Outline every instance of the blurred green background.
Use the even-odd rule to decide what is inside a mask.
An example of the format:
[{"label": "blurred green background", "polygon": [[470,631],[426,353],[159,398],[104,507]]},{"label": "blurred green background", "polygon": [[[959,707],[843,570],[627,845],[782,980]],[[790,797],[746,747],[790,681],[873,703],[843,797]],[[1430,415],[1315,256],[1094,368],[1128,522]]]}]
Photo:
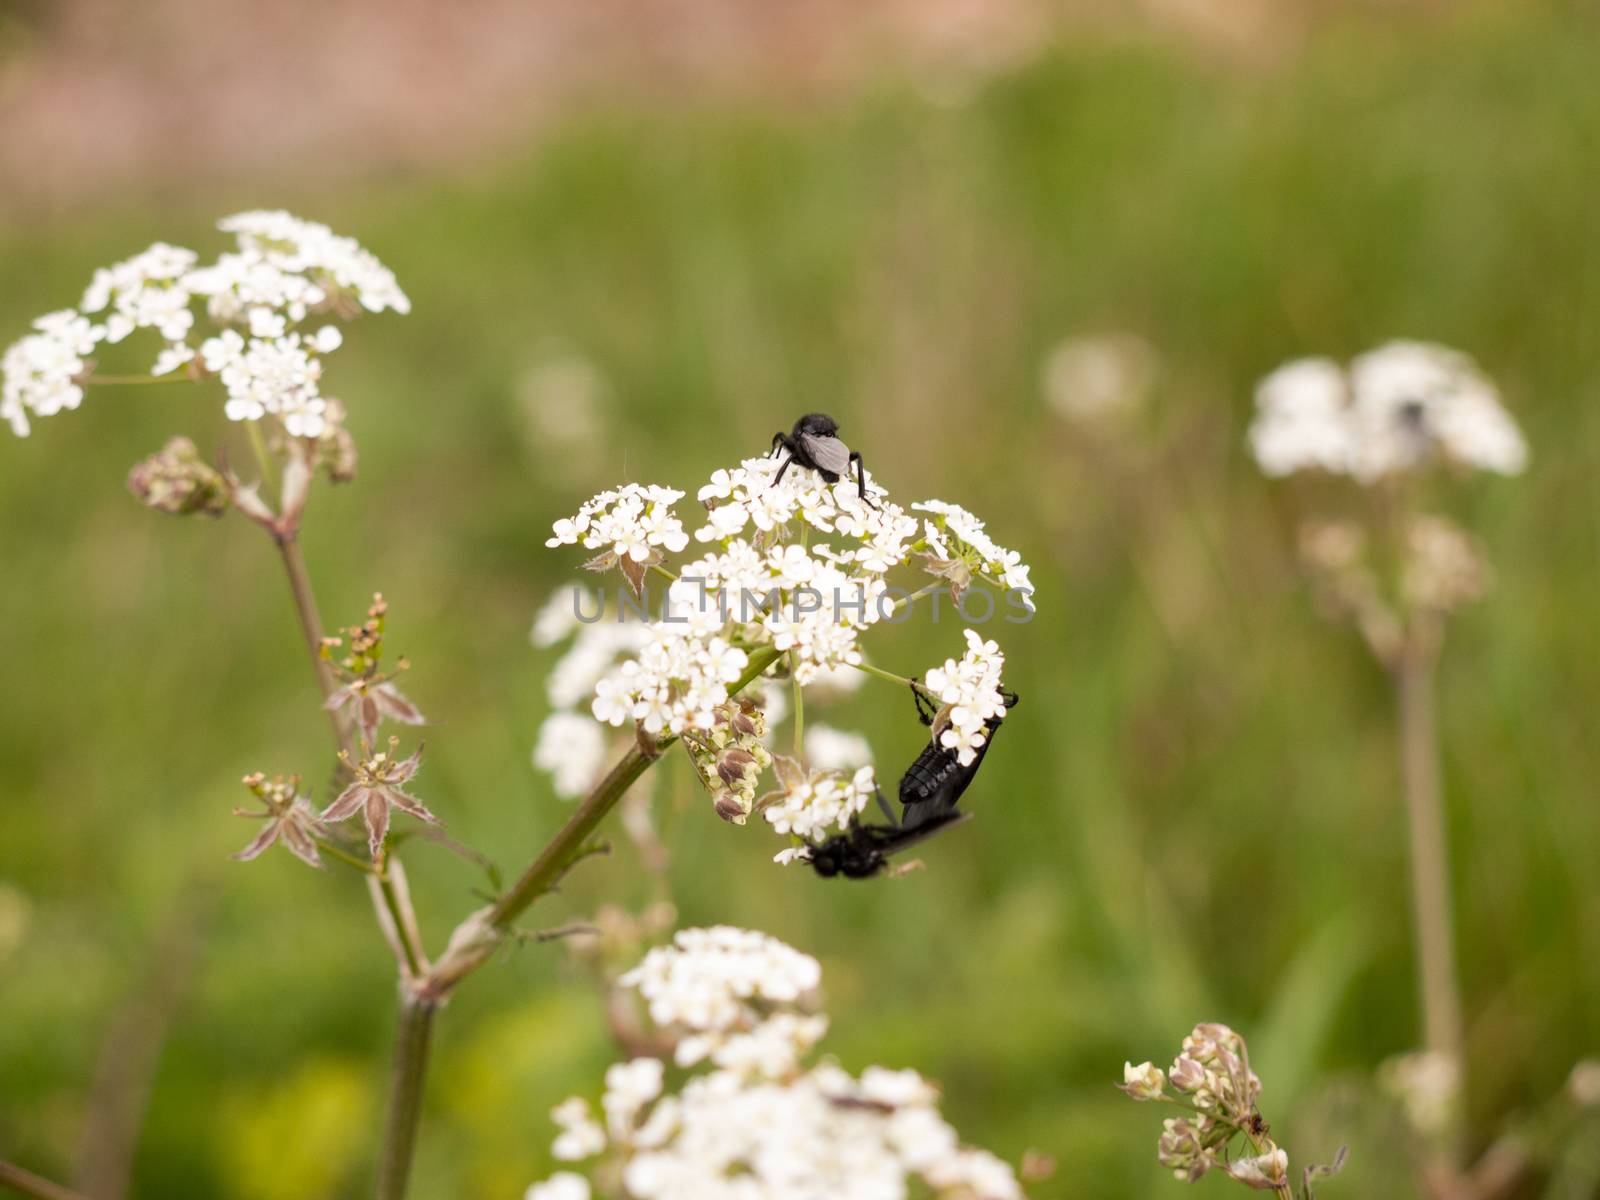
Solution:
[{"label": "blurred green background", "polygon": [[[1440,12],[1326,11],[1293,50],[1259,63],[1156,34],[1104,31],[1044,39],[1024,58],[945,87],[897,70],[826,98],[589,102],[473,165],[328,177],[165,179],[17,212],[0,225],[0,342],[77,297],[93,269],[163,239],[215,252],[214,218],[242,207],[284,206],[357,237],[396,271],[416,311],[352,326],[324,386],[347,403],[363,460],[356,486],[317,492],[304,541],[326,621],[354,621],[375,588],[391,600],[391,644],[414,660],[408,690],[434,720],[419,792],[457,836],[516,871],[566,813],[528,761],[553,655],[529,648],[527,625],[579,558],[542,547],[549,525],[598,488],[629,478],[689,488],[812,408],[831,411],[895,497],[966,503],[1034,567],[1040,619],[1003,630],[1011,684],[1024,698],[972,796],[979,820],[927,848],[928,870],[890,884],[834,886],[768,864],[777,839],[694,808],[674,824],[672,888],[684,924],[728,922],[764,929],[821,958],[840,1060],[914,1066],[942,1082],[959,1130],[1010,1158],[1036,1147],[1061,1164],[1039,1195],[1177,1195],[1153,1160],[1159,1113],[1111,1090],[1124,1058],[1167,1060],[1195,1020],[1229,1021],[1251,1040],[1275,1133],[1302,1162],[1351,1143],[1350,1170],[1325,1195],[1414,1196],[1397,1129],[1369,1082],[1378,1062],[1417,1044],[1404,843],[1388,684],[1348,630],[1319,621],[1293,564],[1293,525],[1310,497],[1260,477],[1242,447],[1254,380],[1291,355],[1354,353],[1398,335],[1463,347],[1499,382],[1533,449],[1525,478],[1464,483],[1451,508],[1486,539],[1499,585],[1453,627],[1440,681],[1443,752],[1470,1044],[1470,1122],[1475,1145],[1560,1088],[1575,1059],[1600,1050],[1600,741],[1600,336],[1599,21],[1592,6],[1529,2]],[[229,815],[245,770],[324,772],[326,737],[276,564],[254,527],[148,514],[123,492],[125,468],[175,432],[233,445],[215,396],[182,389],[107,389],[0,449],[0,1154],[67,1178],[92,1097],[149,1083],[135,1195],[303,1200],[363,1194],[379,1125],[392,1012],[392,967],[353,879],[272,854],[248,867],[226,861],[252,829]],[[441,1017],[415,1195],[509,1197],[549,1169],[550,1106],[595,1086],[612,1052],[589,985],[559,947],[526,947],[478,975]],[[1040,366],[1064,336],[1136,334],[1160,355],[1148,403],[1115,427],[1069,422],[1045,402]],[[477,901],[471,866],[417,843],[407,858],[431,946]],[[535,918],[547,927],[650,892],[628,851],[586,867]],[[886,773],[915,750],[908,708],[871,685],[822,719],[867,733]],[[909,673],[957,650],[955,626],[911,623],[871,642],[878,662]],[[596,428],[566,434],[546,367],[582,362]],[[1597,1195],[1593,1162],[1521,1194]],[[168,1013],[158,1061],[140,1065],[141,1022]],[[667,792],[688,796],[688,768],[671,759]]]}]

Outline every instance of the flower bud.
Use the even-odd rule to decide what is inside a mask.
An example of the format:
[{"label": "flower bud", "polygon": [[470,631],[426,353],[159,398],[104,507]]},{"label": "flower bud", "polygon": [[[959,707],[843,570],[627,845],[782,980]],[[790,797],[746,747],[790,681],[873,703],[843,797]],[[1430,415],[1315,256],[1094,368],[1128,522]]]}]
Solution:
[{"label": "flower bud", "polygon": [[1147,1061],[1136,1066],[1130,1063],[1124,1063],[1124,1082],[1118,1087],[1134,1099],[1142,1101],[1159,1098],[1163,1093],[1165,1078],[1162,1071]]},{"label": "flower bud", "polygon": [[1177,1178],[1189,1182],[1195,1182],[1214,1165],[1213,1152],[1205,1147],[1204,1138],[1209,1122],[1203,1117],[1198,1125],[1187,1118],[1169,1118],[1164,1121],[1164,1130],[1158,1141],[1158,1159],[1161,1164],[1173,1170]]},{"label": "flower bud", "polygon": [[1206,1082],[1206,1072],[1196,1060],[1185,1054],[1175,1060],[1170,1071],[1170,1078],[1174,1087],[1185,1093],[1192,1093],[1201,1088]]},{"label": "flower bud", "polygon": [[129,471],[128,489],[140,503],[155,510],[175,515],[187,515],[199,512],[214,517],[221,516],[229,506],[228,488],[222,474],[202,460],[193,442],[183,437],[175,437],[159,452],[141,461]]}]

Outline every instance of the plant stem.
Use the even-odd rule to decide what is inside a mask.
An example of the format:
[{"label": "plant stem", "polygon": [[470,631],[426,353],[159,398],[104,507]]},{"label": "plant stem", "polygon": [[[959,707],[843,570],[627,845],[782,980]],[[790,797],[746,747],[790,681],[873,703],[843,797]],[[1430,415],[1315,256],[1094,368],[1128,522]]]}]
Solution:
[{"label": "plant stem", "polygon": [[859,671],[901,686],[908,686],[932,698],[937,699],[937,695],[919,681],[902,676],[864,662],[852,665]]},{"label": "plant stem", "polygon": [[[449,990],[489,958],[487,948],[453,961],[449,951],[416,985],[403,985],[388,1116],[378,1179],[377,1200],[403,1200],[415,1143],[433,1014]],[[596,786],[528,868],[481,918],[490,929],[504,934],[520,914],[554,886],[581,851],[586,840],[637,779],[678,739],[669,736],[648,749],[635,743]],[[780,651],[764,648],[751,653],[746,670],[728,689],[731,696],[738,693],[778,659]]]},{"label": "plant stem", "polygon": [[[295,609],[320,690],[325,700],[333,694],[337,686],[333,673],[321,654],[322,628],[314,594],[298,540],[278,541],[278,548],[288,580]],[[353,755],[355,751],[347,725],[338,711],[327,710],[335,746]]]},{"label": "plant stem", "polygon": [[[793,752],[796,759],[804,761],[803,745],[804,725],[804,706],[803,689],[797,674],[792,674],[793,701],[794,707]],[[794,652],[790,651],[791,669],[795,666]]]},{"label": "plant stem", "polygon": [[[325,699],[333,694],[337,685],[331,670],[321,653],[322,628],[312,587],[297,539],[289,538],[276,541],[289,583],[296,613],[320,689]],[[356,751],[350,726],[337,711],[328,710],[330,726],[336,747],[354,757]],[[397,921],[399,937],[404,950],[404,965],[415,973],[424,959],[421,949],[413,944],[404,921]],[[396,916],[400,911],[399,902],[387,872],[375,872],[385,906]]]},{"label": "plant stem", "polygon": [[406,1194],[419,1126],[433,1020],[440,1001],[419,995],[407,983],[402,983],[398,1022],[396,1032],[390,1100],[375,1192],[377,1200],[402,1200]]},{"label": "plant stem", "polygon": [[1439,643],[1436,619],[1422,613],[1414,617],[1395,670],[1401,761],[1409,827],[1413,915],[1417,954],[1418,980],[1426,1049],[1446,1057],[1459,1072],[1464,1066],[1462,1054],[1463,1022],[1453,942],[1447,839],[1440,788],[1434,697],[1434,675]]},{"label": "plant stem", "polygon": [[[648,754],[638,746],[632,746],[582,802],[569,820],[547,845],[535,861],[492,907],[487,920],[503,932],[528,907],[552,886],[588,837],[629,788],[677,738],[669,737],[657,743],[654,752]],[[746,670],[728,689],[730,695],[737,694],[771,665],[782,652],[768,648],[752,651]]]},{"label": "plant stem", "polygon": [[22,1195],[36,1198],[36,1200],[89,1200],[81,1194],[23,1169],[11,1163],[0,1160],[0,1184]]},{"label": "plant stem", "polygon": [[93,375],[81,381],[86,385],[102,385],[131,386],[161,384],[190,383],[195,382],[186,375],[176,373],[165,376]]}]

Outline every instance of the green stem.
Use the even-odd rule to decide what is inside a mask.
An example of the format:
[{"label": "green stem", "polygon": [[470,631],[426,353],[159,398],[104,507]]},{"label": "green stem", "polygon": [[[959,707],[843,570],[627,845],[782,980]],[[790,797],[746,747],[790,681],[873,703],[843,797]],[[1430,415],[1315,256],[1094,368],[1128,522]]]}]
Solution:
[{"label": "green stem", "polygon": [[[677,738],[669,737],[657,743],[653,752],[648,753],[637,745],[631,747],[583,801],[534,862],[492,907],[488,919],[495,928],[503,931],[556,881],[589,836],[629,788]],[[746,671],[728,689],[731,696],[739,692],[768,668],[781,654],[770,647],[752,651]]]},{"label": "green stem", "polygon": [[396,1033],[390,1102],[386,1120],[382,1155],[379,1162],[375,1195],[378,1200],[403,1200],[407,1190],[419,1127],[433,1021],[440,1002],[416,994],[409,986],[403,985]]},{"label": "green stem", "polygon": [[908,686],[937,701],[937,694],[932,691],[919,681],[893,673],[870,664],[863,662],[852,665],[858,670],[869,675],[903,686]]},{"label": "green stem", "polygon": [[5,1186],[24,1196],[34,1197],[38,1200],[89,1200],[77,1192],[39,1176],[11,1163],[0,1160],[0,1186]]},{"label": "green stem", "polygon": [[274,506],[281,509],[281,500],[280,483],[277,468],[268,450],[258,421],[245,421],[247,434],[254,453],[262,472],[263,480],[270,483],[274,491],[279,493],[279,502]]},{"label": "green stem", "polygon": [[803,743],[804,727],[804,705],[803,688],[794,669],[796,665],[794,653],[790,652],[794,713],[793,752],[796,759],[804,761]]},{"label": "green stem", "polygon": [[324,839],[318,839],[316,843],[319,851],[365,874],[371,874],[375,873],[371,863],[347,852],[335,843]]},{"label": "green stem", "polygon": [[1463,1021],[1454,947],[1447,836],[1439,778],[1438,745],[1434,703],[1434,677],[1438,637],[1434,624],[1421,615],[1413,617],[1395,672],[1402,771],[1409,832],[1413,919],[1417,950],[1418,983],[1426,1049],[1447,1059],[1458,1072],[1463,1068]]},{"label": "green stem", "polygon": [[170,375],[162,376],[93,375],[82,380],[83,385],[135,386],[160,384],[191,383],[195,381],[183,374],[175,373]]}]

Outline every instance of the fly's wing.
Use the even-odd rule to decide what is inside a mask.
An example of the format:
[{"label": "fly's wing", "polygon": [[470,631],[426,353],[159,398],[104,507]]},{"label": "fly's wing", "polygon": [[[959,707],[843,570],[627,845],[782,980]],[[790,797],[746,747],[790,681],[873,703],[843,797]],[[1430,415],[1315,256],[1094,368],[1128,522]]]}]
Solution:
[{"label": "fly's wing", "polygon": [[972,819],[971,814],[952,810],[932,817],[917,825],[889,831],[872,826],[874,844],[880,852],[886,855],[899,853],[925,840],[941,830],[961,824]]},{"label": "fly's wing", "polygon": [[849,448],[835,437],[820,437],[809,434],[802,434],[799,439],[802,448],[819,469],[842,477],[848,474],[849,464]]}]

